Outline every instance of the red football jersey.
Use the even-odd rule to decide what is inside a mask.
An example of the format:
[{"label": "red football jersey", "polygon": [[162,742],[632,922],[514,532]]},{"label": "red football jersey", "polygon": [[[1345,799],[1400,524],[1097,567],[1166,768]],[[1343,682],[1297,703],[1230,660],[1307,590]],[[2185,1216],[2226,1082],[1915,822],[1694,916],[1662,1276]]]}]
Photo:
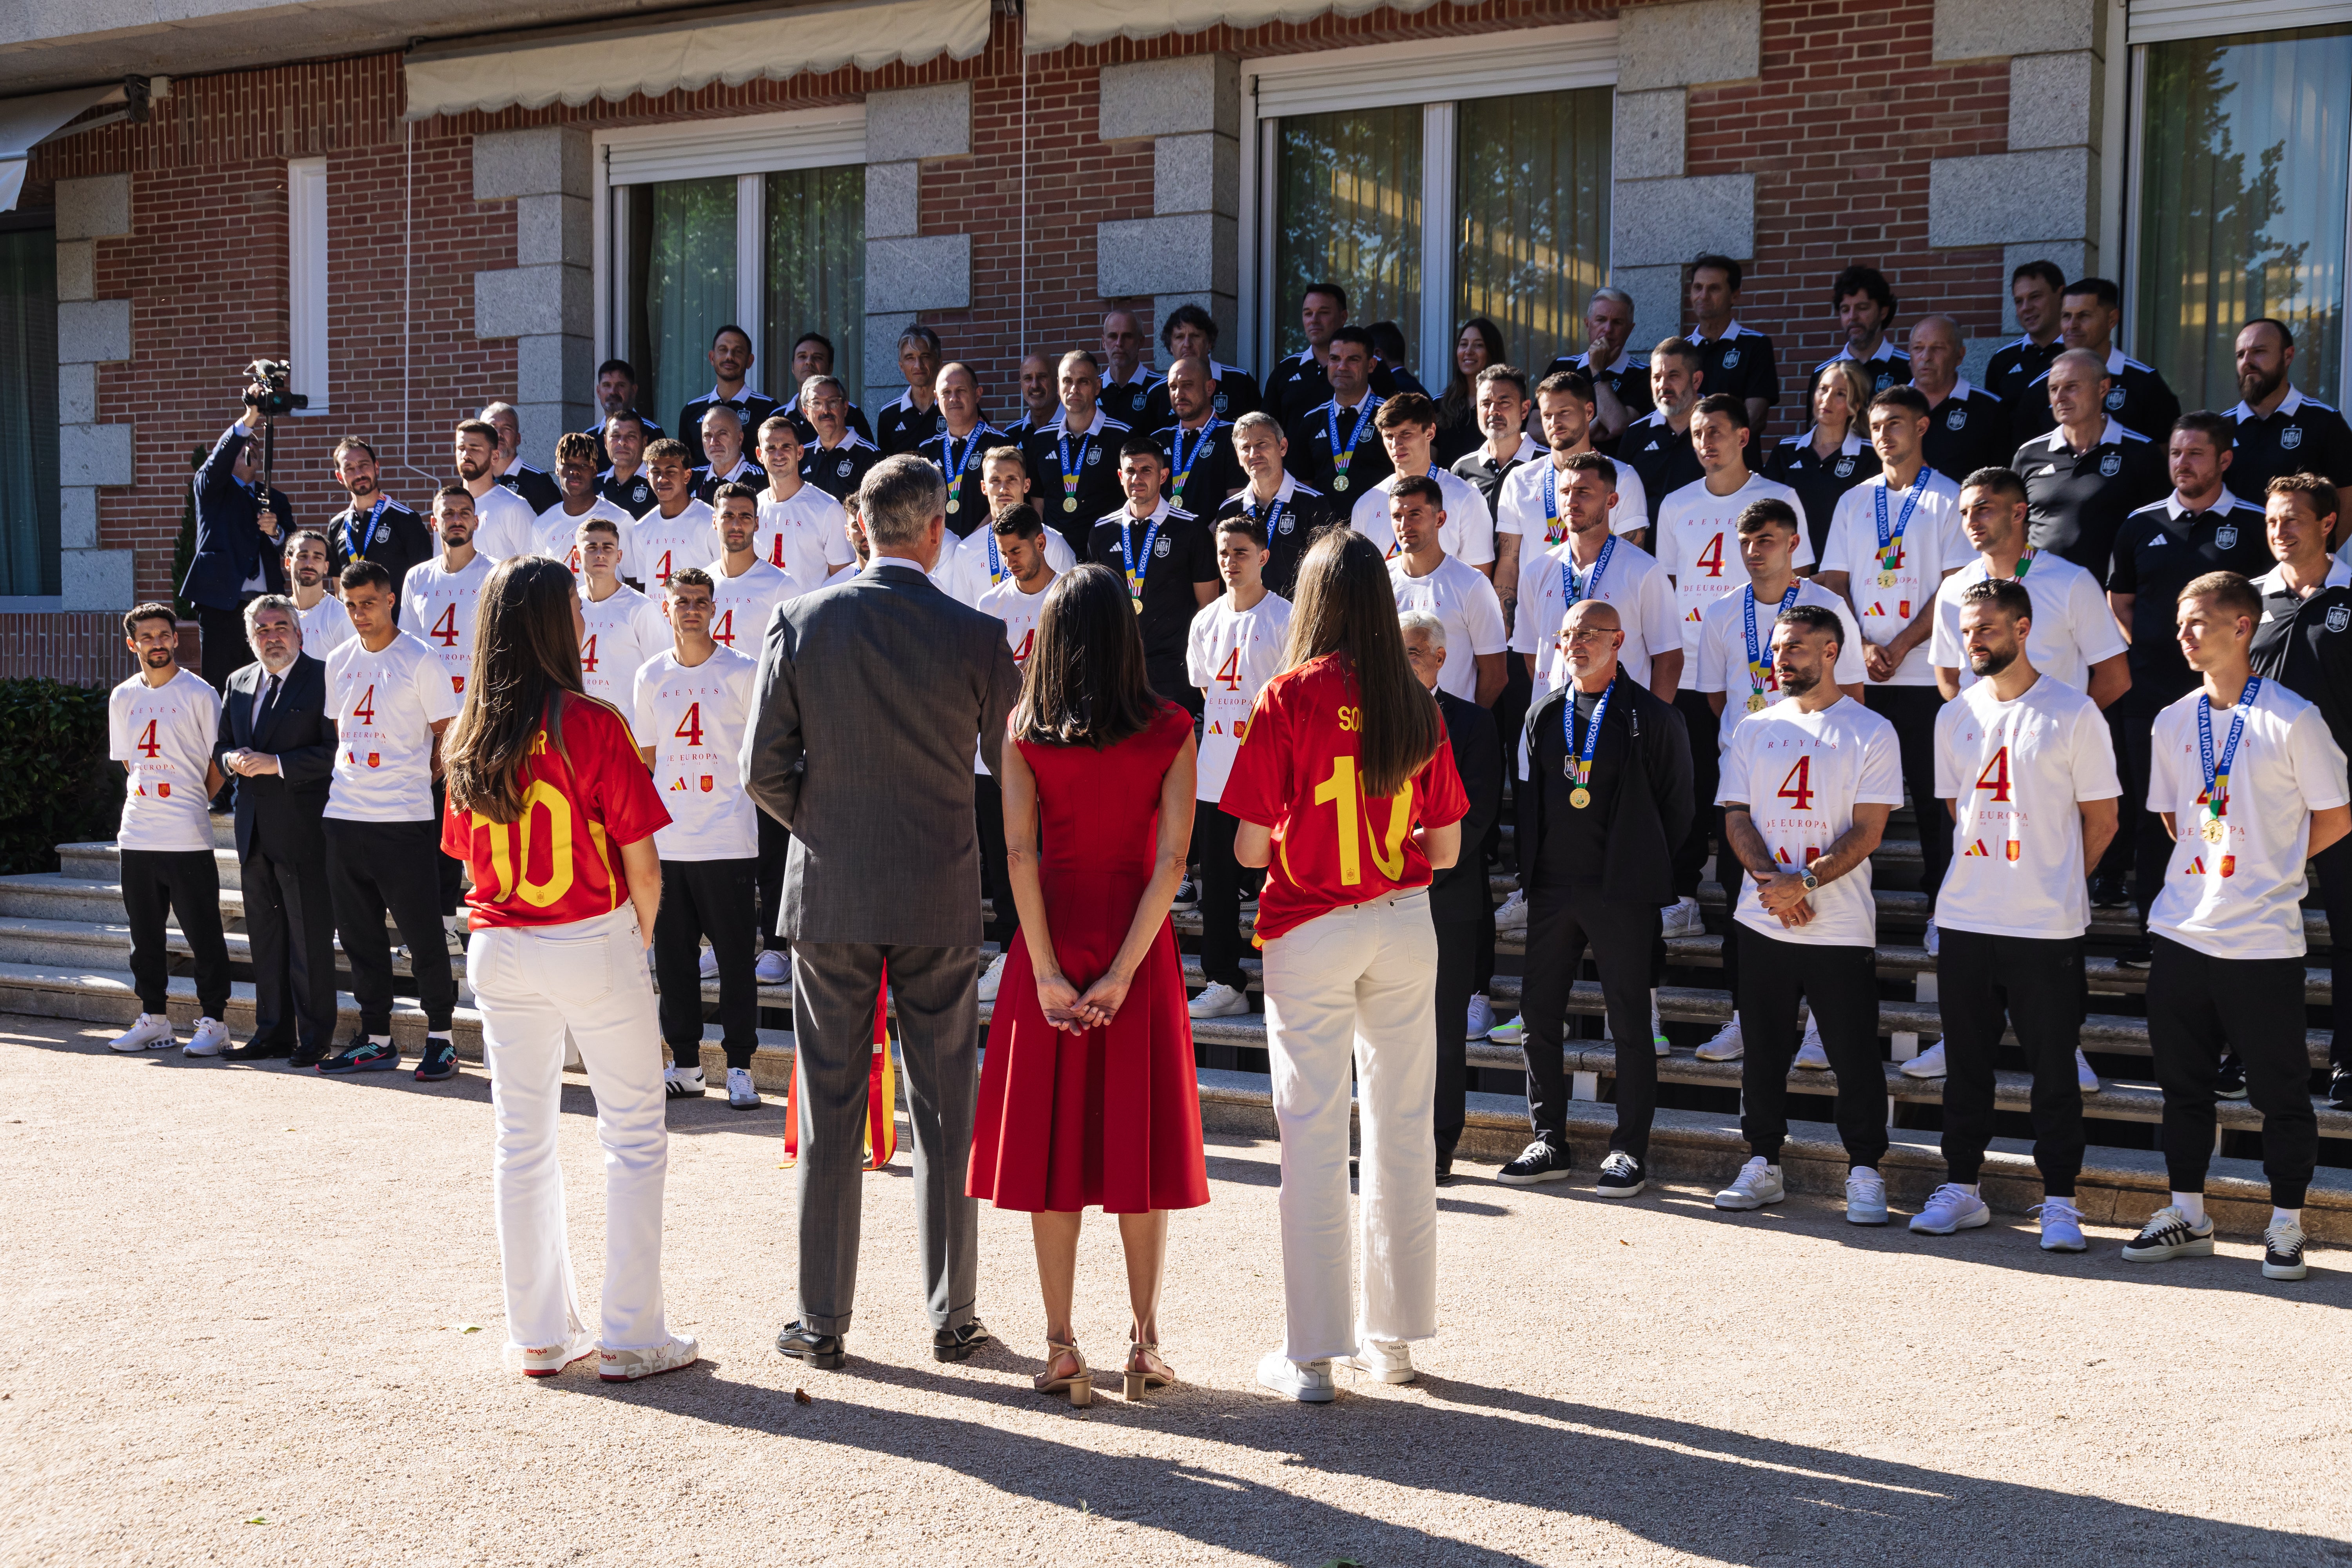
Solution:
[{"label": "red football jersey", "polygon": [[1433,757],[1393,798],[1369,802],[1360,779],[1360,687],[1351,666],[1331,654],[1269,680],[1257,700],[1220,802],[1226,814],[1271,828],[1274,851],[1261,898],[1255,934],[1261,945],[1328,911],[1430,883],[1433,873],[1412,829],[1458,823],[1469,811],[1466,795],[1443,733]]},{"label": "red football jersey", "polygon": [[571,697],[562,708],[563,754],[555,752],[543,727],[535,738],[522,773],[523,809],[520,821],[501,825],[448,804],[444,815],[442,849],[467,864],[471,882],[467,900],[475,927],[548,926],[573,922],[608,913],[629,899],[620,847],[649,837],[671,821],[626,722],[617,710],[593,698]]}]

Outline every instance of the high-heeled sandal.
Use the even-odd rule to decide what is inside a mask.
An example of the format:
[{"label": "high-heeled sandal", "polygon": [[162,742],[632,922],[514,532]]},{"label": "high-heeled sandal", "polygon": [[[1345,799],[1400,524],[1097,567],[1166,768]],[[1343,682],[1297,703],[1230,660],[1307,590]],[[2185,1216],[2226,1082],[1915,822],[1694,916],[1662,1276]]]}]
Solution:
[{"label": "high-heeled sandal", "polygon": [[1124,1398],[1130,1401],[1141,1399],[1151,1390],[1172,1385],[1176,1381],[1172,1369],[1160,1357],[1157,1342],[1138,1342],[1131,1339],[1124,1373]]},{"label": "high-heeled sandal", "polygon": [[[1091,1373],[1075,1341],[1057,1341],[1048,1336],[1048,1363],[1045,1371],[1033,1377],[1033,1385],[1039,1394],[1066,1393],[1072,1407],[1087,1407],[1091,1404],[1092,1385]],[[1065,1352],[1076,1363],[1076,1373],[1056,1376],[1055,1371]]]}]

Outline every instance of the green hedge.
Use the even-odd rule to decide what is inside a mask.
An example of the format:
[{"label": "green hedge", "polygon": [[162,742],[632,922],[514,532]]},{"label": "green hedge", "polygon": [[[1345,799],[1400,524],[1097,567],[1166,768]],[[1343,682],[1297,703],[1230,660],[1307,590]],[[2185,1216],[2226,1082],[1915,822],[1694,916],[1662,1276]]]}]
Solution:
[{"label": "green hedge", "polygon": [[58,843],[111,840],[118,830],[124,788],[124,771],[106,759],[108,689],[68,685],[50,679],[0,679],[0,874],[55,871],[59,865],[54,847]]}]

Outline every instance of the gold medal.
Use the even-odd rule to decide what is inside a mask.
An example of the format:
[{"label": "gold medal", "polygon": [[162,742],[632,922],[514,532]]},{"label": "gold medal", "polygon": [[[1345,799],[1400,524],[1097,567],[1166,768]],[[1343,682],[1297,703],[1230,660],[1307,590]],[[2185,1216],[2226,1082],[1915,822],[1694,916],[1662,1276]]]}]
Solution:
[{"label": "gold medal", "polygon": [[1763,711],[1769,704],[1763,693],[1755,691],[1747,699],[1747,711],[1753,713]]},{"label": "gold medal", "polygon": [[1590,790],[1580,785],[1572,789],[1569,796],[1570,806],[1580,809],[1585,808],[1590,805],[1591,797]]},{"label": "gold medal", "polygon": [[1062,509],[1066,512],[1075,512],[1077,509],[1077,502],[1075,497],[1066,497],[1062,503]]},{"label": "gold medal", "polygon": [[950,497],[946,503],[946,511],[951,514],[960,510],[960,499]]},{"label": "gold medal", "polygon": [[1332,484],[1334,490],[1343,492],[1349,488],[1349,480],[1348,475],[1344,473],[1335,475]]},{"label": "gold medal", "polygon": [[1891,588],[1895,586],[1896,582],[1896,577],[1895,573],[1888,571],[1880,573],[1878,579],[1878,585],[1883,588]]},{"label": "gold medal", "polygon": [[2202,823],[2200,831],[2203,840],[2209,844],[2219,845],[2223,842],[2226,835],[2225,826],[2221,818],[2209,816]]}]

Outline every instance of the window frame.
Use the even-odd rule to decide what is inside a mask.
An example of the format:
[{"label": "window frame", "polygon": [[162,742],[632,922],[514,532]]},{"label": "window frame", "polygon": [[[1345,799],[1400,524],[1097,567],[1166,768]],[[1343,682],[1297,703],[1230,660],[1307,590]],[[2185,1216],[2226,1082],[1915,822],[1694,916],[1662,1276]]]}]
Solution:
[{"label": "window frame", "polygon": [[331,235],[328,159],[320,157],[288,162],[288,291],[289,389],[309,400],[297,415],[316,416],[331,413],[331,384],[329,257]]},{"label": "window frame", "polygon": [[1618,22],[1608,20],[1268,57],[1242,61],[1242,145],[1234,359],[1271,374],[1280,329],[1274,320],[1276,225],[1266,208],[1276,188],[1279,122],[1283,116],[1410,105],[1423,108],[1422,302],[1419,332],[1423,361],[1451,365],[1455,228],[1456,105],[1465,100],[1615,86],[1618,79]]}]

